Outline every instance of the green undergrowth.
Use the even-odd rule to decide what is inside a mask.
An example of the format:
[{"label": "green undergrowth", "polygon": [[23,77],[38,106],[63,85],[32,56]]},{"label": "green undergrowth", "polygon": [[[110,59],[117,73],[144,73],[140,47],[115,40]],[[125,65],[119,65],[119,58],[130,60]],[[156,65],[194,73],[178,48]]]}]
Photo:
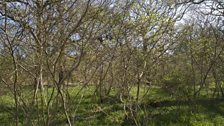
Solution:
[{"label": "green undergrowth", "polygon": [[[221,99],[213,99],[202,97],[194,101],[185,101],[173,98],[172,96],[168,95],[157,88],[149,90],[147,95],[144,95],[147,89],[141,89],[140,95],[144,99],[140,99],[138,111],[135,115],[135,120],[127,117],[127,111],[131,104],[129,103],[134,101],[136,94],[136,87],[131,90],[132,100],[126,100],[123,104],[116,95],[116,93],[113,89],[109,96],[105,97],[103,102],[100,102],[99,98],[94,95],[94,88],[90,87],[79,90],[83,87],[77,86],[75,87],[69,87],[68,92],[70,96],[65,98],[68,99],[67,105],[72,124],[76,126],[84,126],[88,125],[95,126],[116,125],[120,125],[127,126],[132,125],[167,126],[224,126],[224,101]],[[19,123],[21,126],[31,124],[36,125],[40,125],[43,120],[37,120],[37,112],[41,113],[42,108],[37,109],[35,106],[28,106],[32,104],[30,102],[33,96],[33,92],[27,88],[23,92],[21,96],[28,105],[26,110],[21,107],[19,109]],[[13,97],[14,96],[9,93],[0,96],[0,126],[15,126],[14,116],[15,108]],[[53,101],[49,110],[51,112],[50,119],[50,125],[55,126],[67,126],[67,121],[63,111],[63,107],[59,105],[56,105],[56,101]],[[50,88],[45,90],[44,95],[46,96],[46,100],[50,100],[49,99],[53,90]],[[53,98],[57,97],[57,93],[53,93]],[[45,111],[45,117],[46,115],[46,108],[43,108]],[[23,114],[27,111],[28,115]]]}]

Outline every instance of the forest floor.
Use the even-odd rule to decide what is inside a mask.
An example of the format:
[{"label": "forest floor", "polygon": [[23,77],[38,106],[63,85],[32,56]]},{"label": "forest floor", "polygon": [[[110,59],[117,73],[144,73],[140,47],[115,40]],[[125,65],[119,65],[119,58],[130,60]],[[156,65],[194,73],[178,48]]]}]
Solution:
[{"label": "forest floor", "polygon": [[[132,125],[136,125],[137,122],[138,125],[161,126],[224,126],[224,99],[212,99],[205,96],[193,101],[175,99],[171,96],[163,92],[158,88],[150,89],[148,95],[144,97],[144,101],[139,103],[139,109],[136,115],[136,122],[130,119],[126,118],[127,111],[131,106],[128,101],[121,102],[117,97],[116,99],[115,93],[112,92],[110,96],[104,99],[104,103],[100,103],[96,97],[93,97],[94,92],[93,88],[86,88],[77,95],[77,92],[79,92],[81,87],[77,86],[73,87],[70,87],[69,91],[70,97],[66,97],[69,101],[68,105],[70,118],[72,123],[76,126],[80,126],[119,125],[127,126]],[[6,93],[0,96],[0,126],[11,126],[15,125],[14,120],[14,113],[15,109],[14,105],[13,96]],[[66,122],[67,122],[62,110],[59,105],[59,107],[51,109],[49,110],[53,113],[52,116],[50,125],[55,126],[62,126],[67,125]],[[24,114],[25,109],[19,109],[19,119],[21,126],[26,125],[28,120]],[[27,89],[24,89],[23,97],[21,94],[21,98],[26,102],[31,101],[32,92]],[[36,110],[32,112],[31,111],[29,116],[34,121],[37,116],[37,112]],[[134,97],[136,93],[136,89],[132,89],[131,93]],[[39,121],[36,119],[34,125],[40,125],[40,119]],[[47,91],[51,92],[51,88]],[[51,95],[48,93],[44,94],[47,95]]]}]

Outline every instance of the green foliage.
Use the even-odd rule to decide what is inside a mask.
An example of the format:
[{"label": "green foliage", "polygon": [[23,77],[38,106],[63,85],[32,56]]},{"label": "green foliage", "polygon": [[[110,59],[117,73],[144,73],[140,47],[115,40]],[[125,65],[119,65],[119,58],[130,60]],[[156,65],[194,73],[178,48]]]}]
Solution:
[{"label": "green foliage", "polygon": [[177,98],[189,98],[190,94],[191,96],[192,90],[190,86],[189,87],[188,77],[182,73],[177,71],[176,71],[171,74],[165,76],[162,80],[162,89],[167,93]]},{"label": "green foliage", "polygon": [[213,123],[217,126],[223,126],[224,124],[224,117],[220,115],[217,116],[213,119]]},{"label": "green foliage", "polygon": [[191,125],[194,126],[214,126],[214,124],[210,122],[206,121],[201,121],[203,122],[192,122]]},{"label": "green foliage", "polygon": [[[224,121],[224,117],[220,114],[224,111],[223,106],[224,103],[221,100],[212,102],[206,98],[201,100],[197,102],[197,106],[192,105],[187,102],[180,103],[180,101],[174,99],[170,99],[168,95],[163,93],[161,89],[154,88],[156,89],[151,89],[149,95],[148,93],[149,98],[145,101],[146,107],[142,107],[136,114],[137,116],[137,120],[141,125],[164,126],[183,126],[187,125],[192,126],[212,126],[216,125],[218,126],[222,126]],[[76,97],[76,93],[82,88],[78,86],[69,88],[70,94],[71,92],[69,105],[71,118],[73,124],[82,126],[87,125],[125,125],[135,124],[129,119],[125,119],[126,115],[121,102],[115,102],[110,100],[115,100],[115,94],[111,94],[109,99],[104,103],[100,103],[91,96],[94,92],[94,88],[90,86],[88,89],[84,89],[81,94]],[[13,96],[8,95],[0,96],[0,121],[1,125],[13,125],[15,124],[9,120],[13,120],[13,114],[10,113],[14,108]],[[62,108],[56,108],[49,111],[54,111],[55,113],[54,119],[52,120],[51,125],[63,126],[66,125],[66,120],[62,110]],[[180,77],[176,75],[171,78],[167,78],[168,81],[177,84],[177,82],[182,82]],[[22,110],[18,110],[20,111],[20,125],[26,125],[26,118],[23,114]],[[33,125],[40,125],[37,121],[36,110],[30,113],[33,120]],[[156,102],[161,103],[160,106],[154,107],[147,105]],[[136,88],[132,88],[131,95],[135,96]],[[144,90],[144,87],[141,87],[141,90]],[[30,93],[27,90],[26,93]]]},{"label": "green foliage", "polygon": [[117,111],[113,112],[109,113],[110,114],[106,116],[105,120],[107,124],[112,125],[116,125],[123,124],[121,123],[125,120],[124,119],[125,116],[123,111]]}]

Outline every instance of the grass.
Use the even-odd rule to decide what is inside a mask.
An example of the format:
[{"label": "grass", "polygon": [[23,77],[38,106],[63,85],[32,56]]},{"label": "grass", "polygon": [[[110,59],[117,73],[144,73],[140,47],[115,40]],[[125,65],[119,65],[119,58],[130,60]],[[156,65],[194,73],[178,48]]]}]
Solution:
[{"label": "grass", "polygon": [[[149,93],[140,104],[141,108],[136,115],[136,119],[139,125],[162,126],[224,126],[224,101],[221,99],[211,99],[204,97],[199,99],[193,103],[186,101],[175,99],[169,95],[168,95],[157,88],[153,89],[150,89]],[[77,87],[70,87],[69,90],[70,96],[68,105],[69,109],[68,112],[71,118],[72,124],[79,126],[84,126],[89,125],[93,126],[108,125],[121,125],[125,126],[131,125],[135,125],[133,119],[126,118],[126,114],[124,110],[124,104],[119,101],[116,96],[116,92],[113,90],[109,97],[105,98],[104,102],[100,103],[98,97],[93,97],[94,89],[91,87],[86,88],[80,92],[80,95],[76,96],[81,87],[75,86]],[[14,120],[14,112],[15,110],[14,105],[13,96],[8,93],[0,96],[0,122],[1,126],[11,126],[15,125]],[[50,125],[55,126],[63,126],[67,125],[66,121],[67,122],[62,110],[63,110],[59,105],[57,108],[53,107],[50,109],[52,116]],[[32,106],[28,106],[29,110],[31,110],[29,117],[34,125],[38,125],[37,114],[38,111]],[[28,123],[27,117],[23,114],[25,110],[20,107],[19,112],[20,126],[27,125]],[[24,90],[23,97],[26,103],[32,99],[32,93],[28,88]],[[136,92],[136,87],[131,90],[132,97],[135,98]],[[145,93],[143,88],[141,91],[141,97]],[[53,90],[49,87],[49,93]],[[49,97],[46,92],[45,95]],[[128,101],[126,105],[129,106]],[[56,104],[51,104],[53,106]]]}]

